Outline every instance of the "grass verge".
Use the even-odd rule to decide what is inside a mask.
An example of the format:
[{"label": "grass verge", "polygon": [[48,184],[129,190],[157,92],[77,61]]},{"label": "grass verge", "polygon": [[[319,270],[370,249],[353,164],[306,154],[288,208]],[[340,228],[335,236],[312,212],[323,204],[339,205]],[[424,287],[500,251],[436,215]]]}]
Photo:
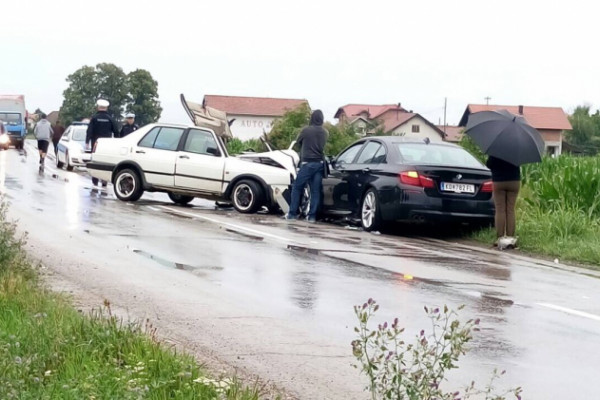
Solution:
[{"label": "grass verge", "polygon": [[238,399],[259,399],[259,388],[245,388],[234,379],[213,380],[209,378],[191,356],[164,347],[139,324],[127,324],[112,315],[108,303],[102,309],[85,316],[73,309],[65,297],[47,290],[40,284],[36,271],[29,263],[24,253],[22,240],[16,239],[14,226],[6,221],[6,208],[3,204],[0,208],[0,399]]},{"label": "grass verge", "polygon": [[[535,202],[529,201],[534,196],[529,188],[525,186],[519,199],[517,207],[517,234],[519,238],[519,248],[523,251],[553,258],[557,258],[561,261],[570,261],[578,263],[591,269],[600,270],[600,220],[582,210],[566,206],[560,206],[550,209],[537,206]],[[492,244],[496,238],[494,229],[485,229],[472,234],[472,238],[480,242]]]}]

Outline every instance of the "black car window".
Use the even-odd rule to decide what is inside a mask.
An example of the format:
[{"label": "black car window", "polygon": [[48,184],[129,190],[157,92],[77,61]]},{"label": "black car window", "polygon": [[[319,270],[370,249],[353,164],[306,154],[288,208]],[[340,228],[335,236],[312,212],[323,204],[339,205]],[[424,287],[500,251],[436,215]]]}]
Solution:
[{"label": "black car window", "polygon": [[154,145],[154,143],[158,134],[160,130],[160,127],[156,127],[151,130],[151,131],[147,133],[144,137],[138,144],[138,146],[143,147],[152,148]]},{"label": "black car window", "polygon": [[349,148],[337,157],[336,162],[338,164],[349,164],[353,162],[364,143],[362,142],[356,144]]},{"label": "black car window", "polygon": [[364,164],[371,163],[374,157],[382,145],[378,142],[371,141],[364,147],[357,160],[357,164]]},{"label": "black car window", "polygon": [[480,162],[464,149],[459,147],[446,146],[430,144],[404,143],[395,143],[398,149],[400,156],[400,163],[410,164],[433,165],[458,166],[469,168],[482,168],[483,166]]},{"label": "black car window", "polygon": [[370,163],[373,164],[378,164],[385,163],[386,161],[386,156],[387,154],[385,146],[382,145],[377,152],[373,158]]},{"label": "black car window", "polygon": [[195,129],[191,129],[188,134],[183,150],[183,151],[200,154],[213,155],[217,154],[218,149],[218,145],[213,136],[211,132]]}]

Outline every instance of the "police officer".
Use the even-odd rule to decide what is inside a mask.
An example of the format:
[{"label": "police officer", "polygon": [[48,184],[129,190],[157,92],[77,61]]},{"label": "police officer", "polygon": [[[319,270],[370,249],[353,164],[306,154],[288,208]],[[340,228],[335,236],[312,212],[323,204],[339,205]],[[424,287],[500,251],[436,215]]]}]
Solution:
[{"label": "police officer", "polygon": [[[86,143],[93,152],[97,141],[100,138],[109,138],[114,136],[118,136],[117,126],[113,118],[109,115],[107,111],[110,104],[107,100],[99,99],[97,102],[97,112],[91,119],[87,128]],[[91,178],[94,185],[98,184],[98,178]],[[107,182],[103,181],[101,186],[107,187]]]},{"label": "police officer", "polygon": [[120,132],[120,136],[121,138],[125,137],[129,134],[139,129],[139,127],[135,122],[135,114],[131,113],[127,113],[129,114],[126,114],[126,122],[122,127]]}]

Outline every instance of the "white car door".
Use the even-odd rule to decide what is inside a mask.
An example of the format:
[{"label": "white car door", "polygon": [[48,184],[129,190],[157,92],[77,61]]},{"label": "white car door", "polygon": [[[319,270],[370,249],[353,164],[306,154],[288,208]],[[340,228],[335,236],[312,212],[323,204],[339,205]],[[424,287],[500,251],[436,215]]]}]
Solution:
[{"label": "white car door", "polygon": [[177,155],[177,150],[185,129],[176,127],[165,127],[157,126],[151,130],[141,139],[133,150],[132,155],[132,160],[138,163],[144,172],[146,181],[150,184],[158,186],[169,187],[173,187],[174,183],[175,166]]},{"label": "white car door", "polygon": [[203,192],[218,193],[222,193],[225,162],[225,157],[218,144],[212,132],[200,129],[192,129],[189,130],[184,143],[178,154],[176,165],[175,178],[175,186],[181,188],[192,189]]},{"label": "white car door", "polygon": [[59,153],[55,155],[60,162],[65,162],[65,153],[69,143],[71,134],[73,128],[70,125],[63,134],[57,146],[58,152]]}]

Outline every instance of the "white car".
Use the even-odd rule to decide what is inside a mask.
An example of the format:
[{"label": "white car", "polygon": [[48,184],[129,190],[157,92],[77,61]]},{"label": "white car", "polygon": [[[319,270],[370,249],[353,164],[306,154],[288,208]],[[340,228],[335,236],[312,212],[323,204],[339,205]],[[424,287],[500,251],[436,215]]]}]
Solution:
[{"label": "white car", "polygon": [[287,192],[296,174],[296,169],[299,159],[298,154],[292,150],[271,151],[266,153],[246,154],[241,157],[229,156],[222,140],[213,130],[202,127],[159,123],[145,126],[123,138],[99,139],[91,161],[86,165],[93,178],[114,183],[114,193],[121,201],[137,201],[145,191],[166,192],[174,203],[185,205],[197,197],[223,202],[230,202],[240,213],[253,213],[265,206],[270,209],[281,208],[284,212],[288,212]]},{"label": "white car", "polygon": [[57,146],[58,150],[56,157],[56,165],[59,169],[65,166],[67,170],[71,171],[76,166],[84,166],[90,161],[91,157],[90,153],[85,153],[85,145],[87,128],[87,124],[72,124],[66,129]]}]

